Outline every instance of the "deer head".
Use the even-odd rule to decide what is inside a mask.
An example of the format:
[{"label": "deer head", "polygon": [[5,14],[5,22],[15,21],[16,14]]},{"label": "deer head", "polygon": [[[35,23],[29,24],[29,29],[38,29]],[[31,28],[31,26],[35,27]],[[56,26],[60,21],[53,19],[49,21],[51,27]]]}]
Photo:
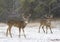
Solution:
[{"label": "deer head", "polygon": [[23,19],[24,19],[25,23],[28,23],[29,17],[30,19],[31,14],[30,14],[27,16],[26,17],[23,13],[22,15]]},{"label": "deer head", "polygon": [[51,18],[49,19],[53,18],[53,15],[45,15],[46,18]]}]

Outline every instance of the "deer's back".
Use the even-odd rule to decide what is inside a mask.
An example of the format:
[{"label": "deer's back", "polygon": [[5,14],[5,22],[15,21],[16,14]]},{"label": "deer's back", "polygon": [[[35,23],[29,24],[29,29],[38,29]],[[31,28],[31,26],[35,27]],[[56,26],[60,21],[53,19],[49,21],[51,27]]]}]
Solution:
[{"label": "deer's back", "polygon": [[11,26],[23,27],[25,27],[25,22],[23,21],[8,21],[8,23],[7,24]]},{"label": "deer's back", "polygon": [[42,20],[44,19],[40,20],[40,24],[42,25],[46,25],[46,20]]},{"label": "deer's back", "polygon": [[40,22],[41,25],[46,26],[50,26],[51,24],[51,20],[49,19],[42,19]]}]

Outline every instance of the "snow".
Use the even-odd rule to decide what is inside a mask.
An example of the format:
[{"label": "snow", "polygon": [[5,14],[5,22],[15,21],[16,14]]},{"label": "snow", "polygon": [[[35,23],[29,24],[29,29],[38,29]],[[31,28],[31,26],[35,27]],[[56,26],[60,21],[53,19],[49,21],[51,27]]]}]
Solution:
[{"label": "snow", "polygon": [[1,23],[0,24],[0,42],[60,42],[60,21],[52,21],[52,28],[53,34],[50,33],[50,31],[49,29],[47,34],[43,32],[42,28],[40,31],[40,33],[38,33],[39,23],[29,23],[25,28],[26,39],[23,35],[23,32],[21,30],[21,37],[20,38],[18,37],[19,33],[19,32],[18,28],[13,26],[11,32],[12,30],[12,39],[10,36],[6,37],[6,29],[8,28],[7,24]]}]

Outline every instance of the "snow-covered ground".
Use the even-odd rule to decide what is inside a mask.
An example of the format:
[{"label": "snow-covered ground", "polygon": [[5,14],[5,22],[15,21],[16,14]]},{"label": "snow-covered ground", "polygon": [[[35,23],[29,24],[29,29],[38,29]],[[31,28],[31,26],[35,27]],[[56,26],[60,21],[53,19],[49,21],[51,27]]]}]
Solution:
[{"label": "snow-covered ground", "polygon": [[52,21],[52,28],[53,34],[50,33],[50,31],[49,29],[47,34],[45,34],[41,28],[40,33],[38,33],[39,23],[29,23],[25,28],[25,29],[26,38],[24,38],[22,30],[21,33],[21,37],[20,38],[18,37],[19,33],[18,28],[13,26],[11,32],[12,30],[12,39],[10,36],[6,37],[6,29],[9,27],[5,24],[0,23],[0,42],[60,42],[60,21]]}]

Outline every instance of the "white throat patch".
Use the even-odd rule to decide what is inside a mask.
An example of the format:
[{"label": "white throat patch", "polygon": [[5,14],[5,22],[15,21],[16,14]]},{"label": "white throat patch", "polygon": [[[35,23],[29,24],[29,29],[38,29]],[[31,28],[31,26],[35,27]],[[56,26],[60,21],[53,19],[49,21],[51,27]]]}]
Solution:
[{"label": "white throat patch", "polygon": [[25,21],[25,23],[28,23],[28,21]]}]

